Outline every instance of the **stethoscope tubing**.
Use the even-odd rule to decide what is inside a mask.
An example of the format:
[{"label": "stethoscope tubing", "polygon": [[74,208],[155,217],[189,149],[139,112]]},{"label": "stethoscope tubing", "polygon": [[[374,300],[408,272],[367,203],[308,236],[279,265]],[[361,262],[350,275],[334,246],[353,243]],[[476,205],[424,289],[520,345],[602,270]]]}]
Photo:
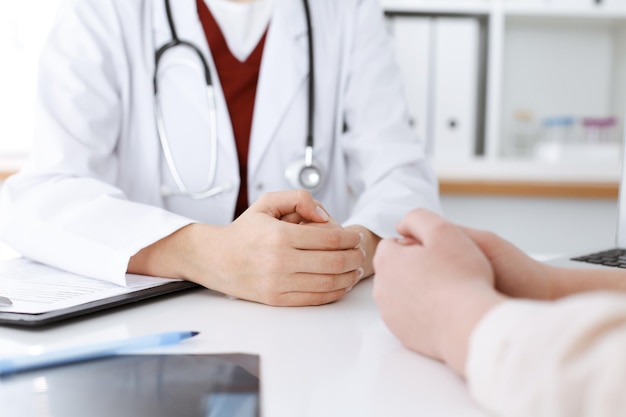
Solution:
[{"label": "stethoscope tubing", "polygon": [[306,148],[311,150],[311,157],[307,159],[305,153],[305,166],[310,167],[313,163],[312,152],[314,145],[314,134],[313,136],[314,122],[313,117],[315,106],[315,98],[314,89],[315,85],[314,56],[314,52],[312,30],[312,25],[310,9],[308,0],[303,0],[305,15],[308,31],[308,50],[309,68],[308,91],[308,112],[306,144]]},{"label": "stethoscope tubing", "polygon": [[[230,183],[217,187],[213,187],[217,171],[217,153],[218,147],[217,134],[217,112],[215,94],[209,66],[200,49],[192,43],[179,39],[172,13],[170,0],[165,0],[166,13],[172,39],[157,50],[155,54],[155,68],[153,81],[154,89],[154,103],[157,132],[166,163],[173,179],[176,189],[162,185],[162,196],[184,195],[194,199],[202,199],[210,197],[232,188]],[[176,166],[165,126],[163,113],[159,99],[158,70],[160,62],[165,53],[178,46],[186,47],[192,50],[198,57],[202,64],[209,110],[210,136],[210,167],[205,189],[200,191],[190,191],[184,182]],[[308,55],[309,63],[307,128],[304,161],[296,161],[288,167],[285,174],[291,185],[297,188],[304,188],[313,191],[320,186],[323,178],[321,169],[314,163],[313,152],[314,147],[313,120],[315,104],[314,85],[315,87],[314,57],[311,14],[308,0],[303,0],[306,22],[308,30]],[[307,178],[314,178],[313,182],[303,180],[305,173],[310,174]]]}]

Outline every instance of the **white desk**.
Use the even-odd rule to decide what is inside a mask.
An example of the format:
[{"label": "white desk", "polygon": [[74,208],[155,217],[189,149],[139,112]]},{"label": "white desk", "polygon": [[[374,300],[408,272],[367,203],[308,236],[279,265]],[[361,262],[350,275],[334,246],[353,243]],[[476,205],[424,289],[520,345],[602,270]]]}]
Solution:
[{"label": "white desk", "polygon": [[160,350],[164,353],[212,353],[235,352],[261,354],[261,389],[262,417],[362,417],[445,416],[465,417],[486,415],[471,400],[463,381],[441,364],[408,351],[394,338],[381,321],[371,295],[373,282],[371,278],[358,285],[341,302],[319,307],[293,308],[277,308],[239,300],[232,300],[208,290],[196,290],[88,316],[52,327],[34,330],[0,326],[0,356],[41,348],[47,349],[130,336],[175,330],[199,330],[201,334],[174,347]]}]

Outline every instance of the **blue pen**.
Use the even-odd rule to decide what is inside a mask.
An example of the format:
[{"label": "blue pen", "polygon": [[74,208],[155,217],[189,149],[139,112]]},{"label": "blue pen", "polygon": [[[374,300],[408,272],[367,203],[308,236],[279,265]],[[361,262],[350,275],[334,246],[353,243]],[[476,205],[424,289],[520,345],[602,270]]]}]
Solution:
[{"label": "blue pen", "polygon": [[82,361],[127,353],[142,349],[166,346],[174,344],[199,334],[199,332],[193,331],[185,331],[183,332],[170,332],[108,342],[83,346],[61,350],[53,351],[35,355],[23,355],[0,359],[0,376],[28,370]]}]

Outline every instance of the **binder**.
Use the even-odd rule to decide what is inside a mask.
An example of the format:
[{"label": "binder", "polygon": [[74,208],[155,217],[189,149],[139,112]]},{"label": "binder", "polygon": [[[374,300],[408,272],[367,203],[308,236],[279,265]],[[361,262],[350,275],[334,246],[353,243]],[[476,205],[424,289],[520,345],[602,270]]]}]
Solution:
[{"label": "binder", "polygon": [[435,160],[470,160],[474,155],[476,140],[479,68],[479,36],[480,32],[479,21],[474,18],[437,18],[433,34],[434,39],[435,57],[433,135]]},{"label": "binder", "polygon": [[431,139],[432,135],[431,129],[432,125],[432,86],[434,73],[432,55],[433,51],[431,34],[433,18],[427,17],[403,16],[394,16],[390,20],[397,60],[404,80],[407,103],[414,128],[419,138],[427,142],[427,153],[431,153],[432,147]]},{"label": "binder", "polygon": [[468,160],[474,157],[477,146],[478,117],[483,113],[479,109],[479,89],[481,52],[480,48],[481,36],[480,20],[473,17],[456,17],[392,15],[389,20],[397,58],[404,80],[408,105],[414,120],[414,127],[419,137],[426,140],[427,153],[434,156],[435,161],[449,161]]}]

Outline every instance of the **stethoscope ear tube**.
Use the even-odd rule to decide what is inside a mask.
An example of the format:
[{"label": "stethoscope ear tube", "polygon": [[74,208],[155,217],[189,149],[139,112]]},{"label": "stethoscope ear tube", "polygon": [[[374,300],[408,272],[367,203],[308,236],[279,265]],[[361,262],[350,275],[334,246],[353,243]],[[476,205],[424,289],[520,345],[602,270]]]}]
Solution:
[{"label": "stethoscope ear tube", "polygon": [[312,153],[314,145],[314,120],[313,116],[315,108],[315,91],[314,50],[313,41],[312,22],[308,0],[303,0],[303,2],[308,32],[308,49],[309,69],[308,92],[308,112],[306,144],[307,149],[310,148]]},{"label": "stethoscope ear tube", "polygon": [[313,158],[314,140],[314,120],[313,116],[315,107],[315,88],[314,53],[313,43],[312,22],[308,0],[303,0],[306,20],[308,31],[308,47],[309,69],[308,92],[308,111],[306,141],[304,160],[298,160],[289,165],[285,172],[285,176],[289,183],[294,188],[303,188],[309,191],[313,192],[320,188],[324,179],[322,170],[319,165],[315,163]]},{"label": "stethoscope ear tube", "polygon": [[[165,0],[167,17],[173,39],[158,49],[155,55],[154,88],[154,103],[157,132],[165,160],[177,190],[175,191],[166,186],[162,186],[161,194],[165,197],[175,195],[186,195],[194,199],[199,199],[211,197],[233,187],[230,185],[213,187],[217,170],[217,154],[218,148],[216,103],[214,89],[208,64],[199,48],[189,42],[179,39],[174,23],[169,0]],[[209,110],[209,171],[205,188],[199,191],[189,191],[182,178],[176,166],[165,126],[163,113],[159,98],[158,70],[160,62],[165,53],[178,46],[182,46],[190,49],[196,54],[202,65],[206,94],[207,103]]]}]

